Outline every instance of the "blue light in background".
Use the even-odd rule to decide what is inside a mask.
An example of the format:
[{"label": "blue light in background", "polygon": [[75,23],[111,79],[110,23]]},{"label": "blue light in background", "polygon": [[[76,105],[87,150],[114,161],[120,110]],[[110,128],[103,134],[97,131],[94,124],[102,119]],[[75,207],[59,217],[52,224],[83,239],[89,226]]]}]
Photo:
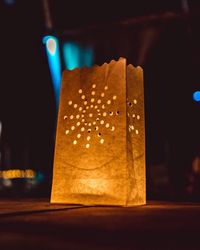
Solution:
[{"label": "blue light in background", "polygon": [[51,76],[53,84],[55,98],[56,104],[57,109],[58,109],[60,93],[61,79],[61,65],[59,47],[59,43],[57,38],[53,36],[45,36],[43,39],[43,43],[44,43],[46,47],[46,51],[49,65],[50,71]]},{"label": "blue light in background", "polygon": [[90,47],[86,47],[88,48],[83,49],[83,61],[81,65],[82,66],[87,66],[89,67],[93,65],[94,63],[94,58],[93,49]]},{"label": "blue light in background", "polygon": [[93,65],[94,54],[93,53],[93,49],[89,47],[84,48],[77,43],[73,42],[65,42],[63,46],[63,55],[65,67],[66,69],[71,70],[77,67],[89,66],[87,67],[89,67]]},{"label": "blue light in background", "polygon": [[73,43],[65,43],[63,46],[63,53],[64,61],[66,69],[72,70],[73,69],[77,67],[79,67],[80,63],[79,60],[80,62],[79,53],[79,46]]},{"label": "blue light in background", "polygon": [[200,91],[195,91],[193,94],[193,100],[197,102],[200,102]]},{"label": "blue light in background", "polygon": [[15,4],[15,0],[4,0],[4,3],[7,5],[14,5]]}]

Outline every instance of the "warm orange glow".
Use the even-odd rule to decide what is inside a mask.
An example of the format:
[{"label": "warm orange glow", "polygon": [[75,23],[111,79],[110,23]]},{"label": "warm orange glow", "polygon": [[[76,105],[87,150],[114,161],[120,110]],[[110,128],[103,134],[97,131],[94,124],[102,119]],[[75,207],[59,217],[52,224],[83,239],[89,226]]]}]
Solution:
[{"label": "warm orange glow", "polygon": [[81,179],[79,184],[80,186],[80,193],[84,194],[88,194],[101,195],[105,193],[105,189],[106,191],[108,188],[108,180],[96,179]]},{"label": "warm orange glow", "polygon": [[6,179],[10,179],[27,178],[35,178],[36,174],[34,170],[28,169],[24,170],[16,169],[11,169],[9,170],[4,170],[0,171],[0,178]]},{"label": "warm orange glow", "polygon": [[145,186],[146,182],[145,169],[145,144],[144,111],[143,70],[139,67],[136,68],[131,65],[127,66],[125,58],[118,61],[111,61],[111,63],[85,69],[83,68],[70,71],[64,71],[63,75],[56,142],[52,191],[51,200],[52,203],[57,203],[109,205],[119,205],[128,206],[146,204],[146,193]]}]

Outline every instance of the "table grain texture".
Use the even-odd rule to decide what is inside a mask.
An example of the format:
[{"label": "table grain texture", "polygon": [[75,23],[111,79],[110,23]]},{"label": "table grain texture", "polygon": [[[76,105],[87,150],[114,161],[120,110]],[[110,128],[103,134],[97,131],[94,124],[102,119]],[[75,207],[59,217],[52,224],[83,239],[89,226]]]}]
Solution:
[{"label": "table grain texture", "polygon": [[0,250],[18,249],[39,250],[57,249],[74,250],[97,250],[102,249],[109,250],[139,250],[148,249],[171,250],[200,249],[200,204],[184,203],[154,202],[150,202],[146,205],[126,208],[124,207],[105,207],[65,205],[53,205],[44,200],[0,200]]}]

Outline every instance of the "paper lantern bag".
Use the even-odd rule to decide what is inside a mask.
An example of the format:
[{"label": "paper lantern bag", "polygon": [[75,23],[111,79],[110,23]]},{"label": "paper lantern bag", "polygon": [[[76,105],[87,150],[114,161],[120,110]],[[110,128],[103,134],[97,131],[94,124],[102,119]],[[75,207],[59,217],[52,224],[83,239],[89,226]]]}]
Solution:
[{"label": "paper lantern bag", "polygon": [[142,68],[138,67],[136,68],[131,65],[126,66],[126,59],[119,59],[119,61],[111,61],[109,64],[105,63],[101,66],[95,66],[91,68],[77,68],[71,71],[65,70],[63,74],[56,141],[51,202],[56,203],[82,204],[89,205],[93,204],[100,205],[119,205],[128,206],[141,204],[145,204],[146,200],[145,195],[145,148],[144,115],[143,74]]}]

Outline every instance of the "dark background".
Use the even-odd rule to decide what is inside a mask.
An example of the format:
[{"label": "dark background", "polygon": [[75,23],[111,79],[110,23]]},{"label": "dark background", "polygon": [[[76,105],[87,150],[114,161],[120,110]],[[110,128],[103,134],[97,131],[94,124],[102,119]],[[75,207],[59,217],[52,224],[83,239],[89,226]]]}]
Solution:
[{"label": "dark background", "polygon": [[200,130],[200,104],[192,99],[193,92],[200,89],[200,31],[200,2],[195,0],[151,1],[72,1],[52,0],[46,1],[49,6],[51,25],[47,23],[45,18],[44,1],[40,0],[33,1],[17,0],[0,0],[0,49],[1,70],[0,85],[0,120],[2,124],[2,133],[0,139],[0,147],[1,157],[0,166],[1,170],[10,169],[33,169],[39,173],[37,182],[27,186],[27,180],[13,180],[8,189],[2,179],[0,187],[0,196],[48,196],[50,192],[56,122],[56,110],[53,89],[44,46],[41,39],[46,35],[54,35],[62,41],[73,41],[85,46],[92,46],[94,53],[94,63],[100,65],[113,59],[117,59],[121,56],[126,57],[129,63],[142,66],[144,70],[145,88],[146,142],[147,162],[147,194],[149,199],[200,200]]}]

